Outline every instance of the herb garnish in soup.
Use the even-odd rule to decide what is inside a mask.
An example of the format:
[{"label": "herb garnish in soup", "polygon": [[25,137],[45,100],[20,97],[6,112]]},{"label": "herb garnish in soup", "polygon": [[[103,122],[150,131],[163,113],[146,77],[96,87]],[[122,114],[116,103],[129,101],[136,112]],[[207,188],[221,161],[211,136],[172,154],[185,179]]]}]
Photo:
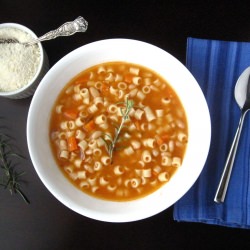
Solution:
[{"label": "herb garnish in soup", "polygon": [[126,201],[140,198],[153,192],[169,181],[178,168],[182,163],[188,139],[188,130],[187,121],[184,109],[178,97],[175,92],[166,81],[153,71],[142,66],[123,62],[110,62],[94,66],[80,73],[65,86],[56,101],[51,115],[50,132],[51,147],[58,165],[68,179],[76,186],[84,192],[95,197],[115,201]]}]

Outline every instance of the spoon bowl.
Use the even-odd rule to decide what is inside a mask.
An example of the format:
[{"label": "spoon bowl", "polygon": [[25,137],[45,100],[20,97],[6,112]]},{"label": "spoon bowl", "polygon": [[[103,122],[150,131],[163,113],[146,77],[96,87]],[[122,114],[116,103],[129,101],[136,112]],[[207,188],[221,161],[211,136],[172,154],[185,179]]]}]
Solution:
[{"label": "spoon bowl", "polygon": [[235,99],[239,107],[242,109],[246,101],[246,97],[248,81],[250,73],[250,67],[249,67],[245,69],[238,79],[236,83],[234,93]]}]

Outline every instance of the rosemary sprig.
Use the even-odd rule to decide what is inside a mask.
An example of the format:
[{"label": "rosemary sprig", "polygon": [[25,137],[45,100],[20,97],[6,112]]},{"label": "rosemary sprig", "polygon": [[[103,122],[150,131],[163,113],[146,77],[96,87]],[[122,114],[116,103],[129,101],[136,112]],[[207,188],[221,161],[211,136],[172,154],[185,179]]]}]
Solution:
[{"label": "rosemary sprig", "polygon": [[26,203],[30,203],[29,201],[22,191],[20,187],[20,177],[25,173],[23,172],[17,172],[15,169],[15,164],[13,164],[13,157],[22,158],[24,158],[22,156],[14,152],[13,151],[9,143],[11,138],[4,134],[0,133],[0,169],[2,169],[3,175],[0,176],[0,186],[4,187],[4,188],[9,190],[11,194],[16,193],[18,193]]},{"label": "rosemary sprig", "polygon": [[105,143],[106,149],[111,159],[111,163],[112,163],[113,157],[113,152],[115,148],[117,142],[119,138],[121,131],[124,126],[125,121],[129,119],[129,113],[133,107],[134,105],[134,101],[132,100],[126,99],[125,102],[121,102],[117,103],[117,105],[121,104],[125,107],[121,107],[122,118],[121,122],[119,126],[115,126],[115,131],[113,139],[109,134],[105,134],[108,138],[108,140],[107,141],[104,137],[103,139]]}]

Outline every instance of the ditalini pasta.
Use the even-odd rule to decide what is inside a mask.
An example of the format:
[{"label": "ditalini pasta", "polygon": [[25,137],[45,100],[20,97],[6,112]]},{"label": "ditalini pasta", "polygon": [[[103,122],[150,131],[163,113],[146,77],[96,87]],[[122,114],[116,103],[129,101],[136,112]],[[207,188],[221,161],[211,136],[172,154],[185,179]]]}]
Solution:
[{"label": "ditalini pasta", "polygon": [[[58,166],[69,180],[77,187],[84,192],[95,197],[115,201],[125,201],[140,198],[153,192],[169,181],[176,171],[182,164],[188,140],[188,126],[185,111],[177,95],[167,82],[153,71],[142,66],[123,62],[108,62],[90,68],[82,72],[70,81],[64,88],[58,97],[51,113],[51,117],[49,134],[52,148]],[[128,100],[134,104],[127,112],[125,108]]]}]

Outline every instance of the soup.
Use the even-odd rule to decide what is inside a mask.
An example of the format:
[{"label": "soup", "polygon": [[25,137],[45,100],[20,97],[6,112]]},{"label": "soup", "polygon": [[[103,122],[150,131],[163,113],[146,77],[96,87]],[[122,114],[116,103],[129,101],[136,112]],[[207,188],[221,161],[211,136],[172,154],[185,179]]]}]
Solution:
[{"label": "soup", "polygon": [[85,70],[75,77],[67,84],[59,95],[52,110],[49,133],[52,150],[58,166],[69,180],[78,188],[88,194],[98,198],[115,201],[126,201],[140,198],[153,192],[169,181],[176,171],[181,165],[184,157],[188,139],[188,126],[185,111],[176,93],[166,81],[153,71],[140,65],[123,62],[107,62]]}]

